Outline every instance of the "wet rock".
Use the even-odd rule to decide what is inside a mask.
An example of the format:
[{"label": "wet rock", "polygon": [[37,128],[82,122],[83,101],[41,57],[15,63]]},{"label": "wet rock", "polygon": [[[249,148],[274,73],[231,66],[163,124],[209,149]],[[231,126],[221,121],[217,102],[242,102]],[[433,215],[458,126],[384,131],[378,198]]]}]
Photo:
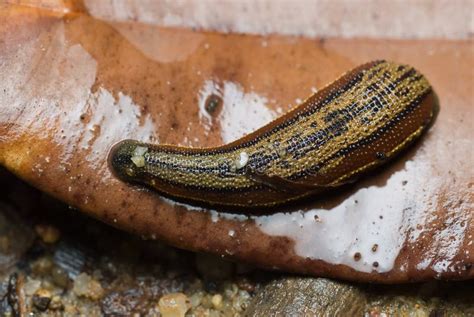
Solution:
[{"label": "wet rock", "polygon": [[252,316],[266,316],[281,315],[288,316],[418,316],[474,316],[474,295],[471,282],[441,283],[428,283],[404,285],[384,285],[352,284],[320,278],[290,277],[283,277],[272,281],[262,288],[252,300],[245,315]]},{"label": "wet rock", "polygon": [[408,316],[474,316],[474,294],[472,286],[472,282],[457,282],[445,283],[436,281],[426,283],[407,285],[402,285],[380,286],[372,285],[364,287],[368,300],[365,313],[371,315],[384,315],[391,316],[395,315]]},{"label": "wet rock", "polygon": [[55,251],[53,258],[55,264],[59,267],[71,278],[76,278],[84,268],[88,260],[88,256],[85,250],[81,246],[61,241]]},{"label": "wet rock", "polygon": [[253,299],[246,313],[249,316],[272,316],[276,315],[289,316],[359,316],[363,315],[367,299],[364,293],[355,286],[322,278],[289,277],[277,279],[269,283],[260,291],[256,295]]}]

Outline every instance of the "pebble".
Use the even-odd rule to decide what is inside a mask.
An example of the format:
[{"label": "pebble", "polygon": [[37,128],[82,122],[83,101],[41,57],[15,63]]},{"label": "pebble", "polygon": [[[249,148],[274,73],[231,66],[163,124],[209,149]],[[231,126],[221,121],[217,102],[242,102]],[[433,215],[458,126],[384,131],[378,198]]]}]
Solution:
[{"label": "pebble", "polygon": [[218,294],[214,294],[211,300],[212,304],[215,309],[221,309],[223,305],[223,300],[222,295]]},{"label": "pebble", "polygon": [[55,243],[59,240],[60,236],[60,234],[59,230],[55,227],[51,225],[36,225],[35,228],[36,233],[39,235],[43,242],[50,244],[54,244]]},{"label": "pebble", "polygon": [[100,283],[96,280],[86,273],[81,273],[75,278],[74,282],[73,291],[77,296],[81,296],[96,300],[100,299],[104,295],[104,291]]},{"label": "pebble", "polygon": [[50,274],[53,267],[54,267],[54,263],[50,257],[42,257],[37,260],[31,264],[31,269],[33,273],[38,275],[41,276],[45,276]]},{"label": "pebble", "polygon": [[28,279],[24,286],[25,295],[30,296],[34,294],[40,287],[41,285],[41,281],[34,279]]},{"label": "pebble", "polygon": [[39,288],[35,293],[32,298],[32,302],[35,308],[36,308],[41,311],[44,311],[48,309],[49,303],[50,305],[52,295],[51,295],[50,291],[47,290],[43,288]]},{"label": "pebble", "polygon": [[190,296],[189,298],[191,305],[193,308],[197,307],[201,304],[204,294],[204,292],[200,291],[198,291]]},{"label": "pebble", "polygon": [[53,296],[49,305],[49,308],[53,310],[59,310],[63,308],[63,304],[60,296],[58,295],[54,295],[56,296]]},{"label": "pebble", "polygon": [[161,297],[158,304],[160,312],[162,317],[184,317],[186,312],[188,311],[191,306],[190,302],[186,295],[182,293],[171,293]]},{"label": "pebble", "polygon": [[65,288],[68,286],[69,282],[69,278],[67,273],[62,269],[58,267],[56,267],[52,269],[51,276],[54,283],[58,286]]}]

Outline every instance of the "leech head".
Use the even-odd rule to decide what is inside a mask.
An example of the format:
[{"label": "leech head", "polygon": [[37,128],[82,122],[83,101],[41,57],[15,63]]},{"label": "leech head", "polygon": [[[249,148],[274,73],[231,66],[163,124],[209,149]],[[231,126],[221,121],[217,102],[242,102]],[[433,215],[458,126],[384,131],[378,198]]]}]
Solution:
[{"label": "leech head", "polygon": [[114,174],[121,179],[128,181],[136,179],[137,176],[144,172],[145,162],[145,156],[148,151],[148,147],[136,141],[130,140],[125,140],[114,145],[110,152],[108,157],[109,167]]}]

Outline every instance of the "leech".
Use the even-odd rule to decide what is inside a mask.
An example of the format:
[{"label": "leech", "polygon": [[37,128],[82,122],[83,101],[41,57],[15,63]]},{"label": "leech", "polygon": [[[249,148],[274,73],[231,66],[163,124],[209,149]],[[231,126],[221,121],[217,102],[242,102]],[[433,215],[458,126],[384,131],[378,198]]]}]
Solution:
[{"label": "leech", "polygon": [[254,207],[271,207],[292,201],[355,181],[368,171],[387,162],[421,136],[435,119],[438,109],[437,98],[426,78],[412,67],[383,61],[377,61],[362,65],[350,71],[329,85],[315,93],[293,110],[245,137],[226,145],[210,148],[191,148],[168,145],[153,145],[127,139],[114,146],[109,155],[110,167],[116,176],[125,181],[145,185],[166,196],[198,205],[242,208],[244,214]]}]

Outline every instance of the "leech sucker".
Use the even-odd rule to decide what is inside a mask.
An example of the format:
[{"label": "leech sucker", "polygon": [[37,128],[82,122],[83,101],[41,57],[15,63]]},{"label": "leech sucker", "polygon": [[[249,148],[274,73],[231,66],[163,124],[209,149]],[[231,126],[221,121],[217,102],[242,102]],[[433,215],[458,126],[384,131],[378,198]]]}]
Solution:
[{"label": "leech sucker", "polygon": [[115,145],[109,155],[109,165],[116,176],[127,182],[145,185],[166,196],[200,205],[230,207],[271,207],[352,182],[369,170],[384,164],[422,135],[432,125],[438,111],[438,100],[427,79],[412,67],[384,61],[375,61],[355,68],[307,99],[300,105],[279,118],[248,135],[227,145],[210,148],[190,148],[168,145],[154,145],[131,140],[124,140]]}]

